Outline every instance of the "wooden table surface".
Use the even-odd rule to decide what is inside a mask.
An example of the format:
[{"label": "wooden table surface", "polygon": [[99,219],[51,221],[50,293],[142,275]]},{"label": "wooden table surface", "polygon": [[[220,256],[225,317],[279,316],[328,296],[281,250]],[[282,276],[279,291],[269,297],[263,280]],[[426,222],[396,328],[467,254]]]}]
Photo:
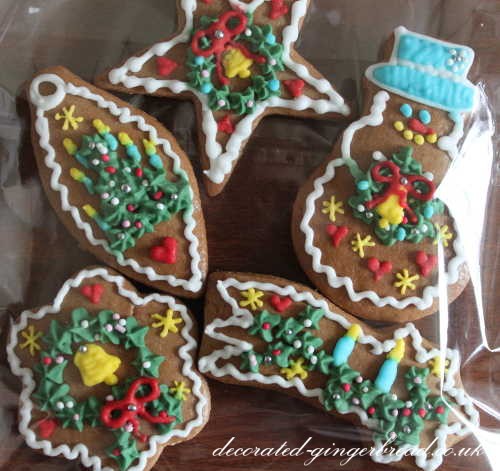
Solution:
[{"label": "wooden table surface", "polygon": [[[0,0],[0,181],[2,185],[0,204],[0,302],[3,343],[9,315],[17,315],[22,309],[50,302],[63,282],[74,272],[97,261],[79,249],[52,212],[40,186],[29,139],[27,105],[20,97],[22,84],[40,67],[62,64],[89,80],[106,66],[175,30],[174,0],[120,1],[40,1]],[[289,229],[292,204],[299,185],[326,158],[341,128],[333,123],[266,117],[254,134],[229,184],[220,196],[212,199],[202,194],[208,230],[210,269],[238,270],[274,274],[308,284],[293,252]],[[362,70],[376,59],[378,45],[397,24],[473,46],[478,55],[478,75],[488,94],[494,117],[500,113],[500,2],[473,0],[376,0],[354,0],[315,0],[305,27],[299,49],[348,97],[359,103],[358,88]],[[194,440],[165,450],[155,470],[183,469],[218,470],[222,468],[262,470],[303,470],[305,457],[213,458],[212,452],[234,436],[237,447],[278,447],[285,441],[294,448],[312,436],[309,447],[362,447],[360,430],[281,394],[209,381],[213,400],[212,420]],[[484,232],[480,254],[482,286],[469,286],[449,310],[449,347],[459,348],[463,360],[462,379],[478,407],[498,410],[500,395],[500,364],[498,354],[489,353],[484,340],[493,348],[500,346],[499,323],[495,309],[500,300],[496,280],[498,261],[498,185],[495,171],[481,182],[469,182],[472,201],[489,191],[484,227],[477,227],[477,233]],[[77,465],[58,458],[49,459],[25,447],[16,430],[16,405],[20,384],[9,372],[2,352],[0,392],[3,398],[0,420],[0,471],[79,469]],[[190,156],[198,176],[200,171],[196,152],[194,110],[191,104],[147,97],[133,97],[128,99],[163,122],[173,132]],[[311,466],[317,469],[388,469],[360,457],[340,468],[340,458],[320,458]],[[480,471],[494,469],[484,456],[474,458],[448,457],[440,470],[472,469]],[[438,314],[417,323],[429,338],[437,340]],[[496,431],[498,441],[500,421],[484,412],[480,415],[485,430]],[[186,302],[201,322],[203,301]],[[472,437],[461,443],[465,447],[475,447],[478,442]],[[467,156],[487,161],[488,155]],[[498,138],[494,139],[494,151],[498,153]],[[481,332],[481,316],[484,321],[484,336]],[[317,34],[321,28],[329,34]]]}]

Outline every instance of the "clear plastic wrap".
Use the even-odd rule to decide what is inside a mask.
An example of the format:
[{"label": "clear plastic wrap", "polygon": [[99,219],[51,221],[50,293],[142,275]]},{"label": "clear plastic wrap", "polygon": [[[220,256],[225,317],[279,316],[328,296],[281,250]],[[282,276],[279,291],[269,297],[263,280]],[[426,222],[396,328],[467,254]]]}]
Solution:
[{"label": "clear plastic wrap", "polygon": [[[442,347],[458,348],[462,361],[461,378],[481,416],[481,427],[458,445],[464,448],[484,447],[480,456],[448,456],[440,469],[499,469],[500,421],[499,324],[496,318],[498,253],[497,170],[498,141],[494,120],[500,112],[500,1],[482,0],[313,0],[296,49],[317,67],[354,106],[362,104],[361,86],[364,69],[377,60],[379,47],[397,25],[474,48],[477,57],[470,79],[481,89],[481,101],[467,123],[459,154],[440,189],[440,197],[450,206],[461,232],[471,279],[463,294],[447,308],[416,323],[426,337]],[[0,310],[3,343],[10,320],[22,310],[49,303],[65,280],[82,267],[96,263],[96,259],[79,249],[50,207],[41,186],[30,141],[29,115],[23,87],[38,69],[61,64],[87,80],[144,47],[174,32],[176,24],[176,1],[3,0],[0,4]],[[219,269],[271,274],[308,284],[294,254],[290,233],[291,210],[298,188],[329,153],[343,125],[331,123],[270,116],[257,128],[232,178],[222,194],[214,199],[202,193],[207,225],[211,270]],[[238,447],[278,448],[285,440],[292,447],[299,447],[312,436],[307,448],[360,447],[366,432],[279,392],[271,392],[210,381],[213,403],[211,419],[203,432],[192,441],[166,449],[154,469],[223,469],[302,469],[307,457],[215,457],[213,452],[234,436]],[[75,463],[44,456],[26,447],[16,429],[16,413],[20,384],[12,375],[2,354],[1,387],[3,398],[0,419],[0,469],[64,470],[77,468]],[[195,113],[191,103],[136,95],[125,99],[158,119],[173,133],[201,176],[197,155]],[[386,469],[367,458],[357,458],[344,465],[343,469]],[[320,457],[310,465],[320,469],[338,469],[343,459],[336,457]],[[203,323],[202,301],[188,301],[199,322]],[[390,331],[394,326],[377,326]]]}]

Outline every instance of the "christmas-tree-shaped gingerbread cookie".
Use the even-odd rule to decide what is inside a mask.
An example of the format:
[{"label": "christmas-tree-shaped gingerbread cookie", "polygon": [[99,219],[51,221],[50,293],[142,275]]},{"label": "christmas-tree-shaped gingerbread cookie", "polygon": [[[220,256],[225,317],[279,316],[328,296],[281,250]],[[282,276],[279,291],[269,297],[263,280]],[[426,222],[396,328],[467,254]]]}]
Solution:
[{"label": "christmas-tree-shaped gingerbread cookie", "polygon": [[195,102],[199,122],[200,150],[208,193],[213,196],[222,191],[243,151],[244,146],[261,119],[267,114],[279,114],[317,118],[329,118],[349,114],[349,108],[327,80],[295,51],[294,47],[309,4],[309,0],[183,0],[178,2],[179,18],[179,30],[173,37],[155,44],[98,77],[95,82],[101,87],[128,93],[143,93],[183,99],[188,98]]},{"label": "christmas-tree-shaped gingerbread cookie", "polygon": [[365,103],[361,118],[350,125],[335,146],[330,158],[318,168],[300,190],[294,208],[292,233],[296,252],[302,266],[313,283],[328,297],[352,314],[369,319],[397,322],[412,320],[434,313],[438,308],[439,297],[448,305],[461,293],[468,281],[463,252],[454,222],[439,195],[439,186],[452,162],[459,155],[458,144],[463,135],[464,119],[473,108],[478,91],[466,77],[475,57],[472,49],[418,34],[399,26],[384,49],[387,61],[367,68],[364,87]]},{"label": "christmas-tree-shaped gingerbread cookie", "polygon": [[109,265],[136,279],[157,289],[188,297],[195,297],[201,294],[208,266],[205,227],[196,180],[189,161],[172,136],[155,119],[85,82],[62,67],[56,67],[40,72],[33,80],[29,89],[29,98],[32,112],[32,141],[42,181],[50,202],[63,222],[81,246]]},{"label": "christmas-tree-shaped gingerbread cookie", "polygon": [[459,375],[459,352],[451,349],[441,351],[423,338],[419,330],[411,323],[394,331],[393,335],[383,334],[363,324],[309,288],[283,279],[265,275],[219,272],[209,276],[205,309],[205,329],[200,352],[199,371],[223,382],[276,390],[298,398],[338,417],[366,427],[371,433],[376,453],[369,454],[374,461],[385,463],[401,462],[408,467],[416,465],[425,470],[434,470],[442,463],[446,449],[459,441],[478,424],[479,415],[461,386]]},{"label": "christmas-tree-shaped gingerbread cookie", "polygon": [[91,470],[146,471],[151,469],[165,446],[193,438],[207,422],[210,410],[210,398],[207,385],[194,366],[197,344],[195,323],[187,308],[173,297],[154,294],[142,298],[128,281],[109,268],[93,267],[84,270],[65,282],[52,304],[32,311],[24,311],[12,325],[7,347],[8,360],[13,373],[22,379],[23,386],[19,406],[19,430],[28,446],[49,456],[60,456],[80,462]]}]

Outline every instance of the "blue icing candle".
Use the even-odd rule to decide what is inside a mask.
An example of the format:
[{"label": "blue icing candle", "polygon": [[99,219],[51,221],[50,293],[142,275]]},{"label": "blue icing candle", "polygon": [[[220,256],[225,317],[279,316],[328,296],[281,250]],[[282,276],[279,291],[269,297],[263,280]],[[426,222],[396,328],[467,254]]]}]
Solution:
[{"label": "blue icing candle", "polygon": [[342,336],[337,342],[335,346],[332,354],[335,366],[339,366],[344,363],[346,363],[354,348],[356,343],[355,340],[347,336]]},{"label": "blue icing candle", "polygon": [[126,151],[127,155],[133,159],[136,163],[140,162],[142,157],[136,145],[132,144],[126,147]]},{"label": "blue icing candle", "polygon": [[118,146],[118,141],[111,133],[107,133],[103,135],[103,137],[105,140],[108,147],[111,151],[113,151],[117,150]]},{"label": "blue icing candle", "polygon": [[161,169],[163,166],[162,161],[159,155],[155,154],[154,154],[149,157],[149,162],[151,166],[157,169]]},{"label": "blue icing candle", "polygon": [[377,377],[374,383],[376,387],[380,390],[384,392],[389,392],[397,376],[398,367],[398,363],[396,360],[388,358],[390,359],[386,359],[379,370]]}]

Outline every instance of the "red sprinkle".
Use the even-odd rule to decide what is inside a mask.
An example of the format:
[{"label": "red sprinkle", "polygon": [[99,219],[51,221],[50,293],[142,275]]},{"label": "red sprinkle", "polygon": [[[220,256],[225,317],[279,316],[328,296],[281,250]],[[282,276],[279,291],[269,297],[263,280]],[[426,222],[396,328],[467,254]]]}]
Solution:
[{"label": "red sprinkle", "polygon": [[135,169],[135,174],[137,177],[141,177],[143,176],[143,172],[142,167],[141,169],[140,167]]},{"label": "red sprinkle", "polygon": [[117,448],[113,450],[112,454],[115,456],[120,456],[121,454],[121,450],[118,448]]},{"label": "red sprinkle", "polygon": [[280,349],[276,349],[272,351],[272,353],[274,356],[278,356],[282,353]]},{"label": "red sprinkle", "polygon": [[402,412],[403,416],[406,416],[407,417],[411,415],[411,409],[407,408],[404,408]]},{"label": "red sprinkle", "polygon": [[101,156],[102,161],[107,162],[109,162],[110,158],[109,155],[105,154]]},{"label": "red sprinkle", "polygon": [[375,412],[375,407],[372,406],[367,409],[367,412],[369,415],[373,415]]},{"label": "red sprinkle", "polygon": [[265,330],[269,330],[271,327],[270,323],[266,322],[262,324],[262,328]]},{"label": "red sprinkle", "polygon": [[116,168],[112,166],[109,166],[105,168],[105,171],[111,174],[115,174],[117,170]]},{"label": "red sprinkle", "polygon": [[161,191],[158,191],[152,195],[153,199],[157,201],[161,199],[164,195],[165,194]]},{"label": "red sprinkle", "polygon": [[438,406],[436,409],[436,413],[438,414],[442,414],[446,411],[445,410],[443,406]]},{"label": "red sprinkle", "polygon": [[351,385],[347,383],[343,383],[345,384],[342,384],[342,388],[345,392],[349,392],[351,388]]},{"label": "red sprinkle", "polygon": [[43,363],[46,365],[50,365],[52,363],[52,359],[49,357],[44,357],[43,359]]},{"label": "red sprinkle", "polygon": [[134,212],[136,209],[136,207],[132,204],[128,204],[127,206],[127,210],[130,212]]},{"label": "red sprinkle", "polygon": [[424,418],[427,412],[426,411],[424,408],[420,408],[418,411],[419,416],[423,418]]},{"label": "red sprinkle", "polygon": [[219,131],[227,134],[231,134],[233,133],[235,129],[234,125],[229,116],[230,115],[226,115],[217,122],[218,130]]},{"label": "red sprinkle", "polygon": [[140,229],[144,226],[143,225],[140,221],[136,221],[134,224],[136,228]]}]

